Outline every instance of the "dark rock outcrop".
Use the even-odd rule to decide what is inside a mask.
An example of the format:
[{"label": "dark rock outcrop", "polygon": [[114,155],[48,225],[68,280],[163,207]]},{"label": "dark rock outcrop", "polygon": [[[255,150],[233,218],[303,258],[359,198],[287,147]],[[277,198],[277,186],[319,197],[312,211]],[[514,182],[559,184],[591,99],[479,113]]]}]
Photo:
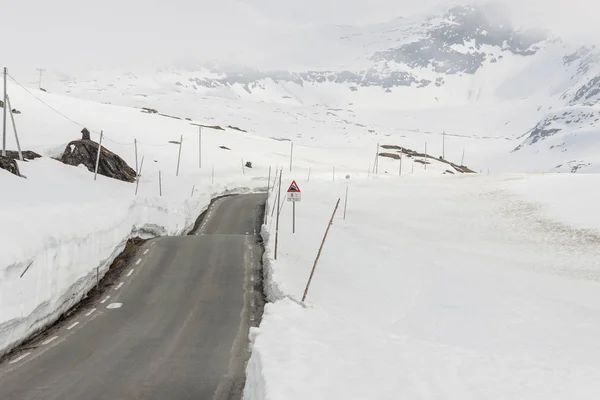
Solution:
[{"label": "dark rock outcrop", "polygon": [[6,170],[11,173],[20,177],[20,172],[17,164],[15,160],[11,158],[2,156],[0,154],[0,169],[2,169]]},{"label": "dark rock outcrop", "polygon": [[[90,172],[94,172],[96,160],[98,152],[98,143],[91,140],[77,140],[69,143],[60,159],[60,161],[68,165],[77,166],[81,164],[85,165]],[[134,182],[136,178],[136,173],[122,158],[102,146],[99,163],[98,174],[123,181],[128,182]]]},{"label": "dark rock outcrop", "polygon": [[[28,161],[33,160],[37,158],[41,158],[41,155],[38,154],[32,151],[22,151],[22,154],[24,161]],[[17,151],[11,151],[7,150],[6,153],[6,157],[15,160],[19,160],[19,155]]]},{"label": "dark rock outcrop", "polygon": [[90,133],[88,129],[87,128],[83,128],[82,132],[81,130],[82,136],[82,140],[91,140]]},{"label": "dark rock outcrop", "polygon": [[254,167],[252,166],[252,162],[249,161],[245,163],[245,167],[250,168]]}]

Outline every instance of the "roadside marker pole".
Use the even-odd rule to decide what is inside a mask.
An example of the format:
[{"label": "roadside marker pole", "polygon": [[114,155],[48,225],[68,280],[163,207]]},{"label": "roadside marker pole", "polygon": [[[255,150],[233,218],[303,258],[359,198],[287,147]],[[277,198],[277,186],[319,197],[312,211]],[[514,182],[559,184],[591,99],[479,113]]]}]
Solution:
[{"label": "roadside marker pole", "polygon": [[293,220],[292,229],[292,233],[295,234],[295,206],[296,202],[294,202],[296,201],[292,202],[293,206]]},{"label": "roadside marker pole", "polygon": [[138,158],[137,141],[137,139],[134,139],[135,157],[136,170],[135,168],[136,173],[139,173]]},{"label": "roadside marker pole", "polygon": [[322,241],[315,260],[313,266],[312,270],[310,275],[303,295],[302,302],[304,302],[306,298],[315,270],[323,248],[325,242],[330,228],[340,203],[340,199],[338,198],[336,205],[328,225]]},{"label": "roadside marker pole", "polygon": [[242,171],[243,175],[245,175],[245,171],[243,157],[241,160]]},{"label": "roadside marker pole", "polygon": [[345,195],[344,209],[343,218],[345,221],[346,217],[347,203],[348,197],[348,193],[349,185],[347,185]]},{"label": "roadside marker pole", "polygon": [[461,161],[461,166],[464,166],[464,160],[465,152],[465,148],[463,148],[462,156]]},{"label": "roadside marker pole", "polygon": [[101,131],[99,143],[95,168],[94,180],[96,180],[97,176],[101,151],[101,147],[103,136],[103,131]]},{"label": "roadside marker pole", "polygon": [[4,93],[3,100],[5,105],[3,108],[3,137],[2,152],[2,156],[6,156],[6,138],[7,116],[7,107],[6,102],[7,104],[7,67],[4,67]]},{"label": "roadside marker pole", "polygon": [[444,130],[443,135],[443,146],[442,159],[446,160],[445,159],[445,137],[446,135]]},{"label": "roadside marker pole", "polygon": [[378,174],[379,155],[379,153],[380,145],[381,144],[377,143],[377,149],[375,157],[375,167],[374,165],[375,170],[375,174]]},{"label": "roadside marker pole", "polygon": [[427,142],[425,142],[425,146],[424,163],[424,169],[427,170]]},{"label": "roadside marker pole", "polygon": [[199,169],[203,168],[202,167],[202,128],[203,127],[199,126]]},{"label": "roadside marker pole", "polygon": [[158,175],[159,183],[159,196],[162,196],[162,185],[161,172],[159,169],[159,177]]},{"label": "roadside marker pole", "polygon": [[[276,194],[276,201],[274,202],[271,214],[271,218],[273,218],[275,210],[276,205],[277,206],[279,202],[278,197],[279,199],[279,194]],[[276,171],[275,180],[277,179],[278,173],[281,171]],[[273,190],[274,188],[276,186],[273,186]]]},{"label": "roadside marker pole", "polygon": [[335,166],[333,166],[333,181],[335,181]]},{"label": "roadside marker pole", "polygon": [[290,172],[292,171],[293,157],[293,152],[294,146],[293,141],[291,141],[290,158]]},{"label": "roadside marker pole", "polygon": [[309,167],[308,174],[307,182],[311,181],[310,180],[311,171],[311,167]]},{"label": "roadside marker pole", "polygon": [[140,168],[140,170],[137,174],[136,181],[136,188],[135,193],[137,196],[138,191],[139,183],[140,176],[143,168],[144,161],[144,157],[142,157]]},{"label": "roadside marker pole", "polygon": [[176,176],[180,175],[179,174],[180,162],[181,152],[182,148],[183,136],[181,135],[179,150],[177,164]]},{"label": "roadside marker pole", "polygon": [[400,154],[399,165],[399,176],[403,175],[402,174],[402,153]]},{"label": "roadside marker pole", "polygon": [[282,175],[280,172],[279,178],[278,199],[277,207],[278,209],[276,223],[275,247],[274,252],[274,259],[277,260],[278,248],[278,239],[279,225],[280,211],[281,191],[281,183]]},{"label": "roadside marker pole", "polygon": [[270,184],[271,172],[271,167],[272,166],[269,166],[268,180],[267,195],[267,196],[265,204],[265,212],[263,224],[267,225],[267,221],[269,206]]},{"label": "roadside marker pole", "polygon": [[195,185],[193,185],[191,193],[191,196],[189,197],[193,197],[194,192],[195,188]]}]

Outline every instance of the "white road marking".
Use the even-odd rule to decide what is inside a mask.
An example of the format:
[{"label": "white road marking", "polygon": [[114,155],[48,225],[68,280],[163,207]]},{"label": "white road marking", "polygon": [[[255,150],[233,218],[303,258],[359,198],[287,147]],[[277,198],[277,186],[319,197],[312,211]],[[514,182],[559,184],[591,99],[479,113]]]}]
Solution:
[{"label": "white road marking", "polygon": [[123,303],[112,303],[108,305],[105,307],[108,309],[117,309],[122,307]]},{"label": "white road marking", "polygon": [[28,353],[23,354],[20,356],[16,358],[9,362],[9,364],[14,364],[22,360],[27,357],[27,356],[31,354],[31,352],[26,352]]},{"label": "white road marking", "polygon": [[246,235],[250,234],[248,233],[250,232],[245,232]]},{"label": "white road marking", "polygon": [[78,322],[75,322],[65,329],[70,330],[72,329],[78,325],[79,325],[80,322],[76,321]]},{"label": "white road marking", "polygon": [[149,249],[146,249],[143,254],[146,255],[149,251]]},{"label": "white road marking", "polygon": [[124,282],[120,282],[114,289],[114,290],[118,290],[123,286]]},{"label": "white road marking", "polygon": [[96,308],[94,308],[92,309],[85,314],[85,316],[90,316],[95,310],[96,312]]},{"label": "white road marking", "polygon": [[42,342],[41,344],[44,346],[49,344],[58,338],[58,336],[54,336]]},{"label": "white road marking", "polygon": [[126,277],[130,277],[134,271],[134,269],[132,269],[127,273]]},{"label": "white road marking", "polygon": [[141,258],[137,260],[136,265],[139,265],[141,262]]},{"label": "white road marking", "polygon": [[107,296],[107,297],[103,299],[100,303],[104,304],[105,302],[109,300],[111,296]]}]

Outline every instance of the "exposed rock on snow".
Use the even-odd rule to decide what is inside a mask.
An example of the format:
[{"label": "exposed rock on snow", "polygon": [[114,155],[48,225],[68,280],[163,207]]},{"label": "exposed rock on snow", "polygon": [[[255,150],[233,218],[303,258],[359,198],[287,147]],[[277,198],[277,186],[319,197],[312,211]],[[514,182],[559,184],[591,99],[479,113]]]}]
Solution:
[{"label": "exposed rock on snow", "polygon": [[[77,140],[69,143],[60,159],[63,163],[74,166],[82,164],[92,173],[95,169],[95,165],[98,152],[98,143],[91,140]],[[136,177],[136,173],[122,158],[103,147],[102,146],[98,169],[98,173],[105,176],[127,182],[134,182]],[[86,138],[86,130],[85,128],[82,135]],[[87,137],[89,137],[89,132],[87,132]]]},{"label": "exposed rock on snow", "polygon": [[17,164],[15,160],[11,158],[2,156],[0,154],[0,169],[2,169],[6,170],[15,175],[20,176],[20,172]]},{"label": "exposed rock on snow", "polygon": [[[42,156],[32,151],[22,151],[22,154],[24,161],[28,161],[36,159],[41,157]],[[7,149],[6,153],[6,157],[15,160],[19,160],[19,155],[17,151],[8,151]]]}]

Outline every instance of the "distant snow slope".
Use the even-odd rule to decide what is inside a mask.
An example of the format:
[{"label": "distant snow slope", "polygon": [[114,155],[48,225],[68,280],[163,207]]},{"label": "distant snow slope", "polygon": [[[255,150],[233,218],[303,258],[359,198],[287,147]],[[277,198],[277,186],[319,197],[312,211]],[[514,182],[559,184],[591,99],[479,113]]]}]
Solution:
[{"label": "distant snow slope", "polygon": [[[352,129],[362,135],[369,134],[369,130],[388,133],[412,129],[457,135],[500,138],[511,143],[458,143],[458,153],[466,146],[468,155],[477,152],[476,167],[482,170],[517,171],[600,172],[597,148],[598,139],[597,128],[600,70],[597,65],[600,54],[597,50],[563,42],[548,32],[534,29],[522,30],[514,28],[497,7],[486,3],[473,6],[457,6],[422,20],[397,18],[387,23],[360,27],[345,26],[323,27],[311,34],[337,43],[343,51],[337,65],[327,69],[265,70],[200,63],[195,66],[176,66],[127,72],[94,71],[75,75],[47,74],[47,89],[101,102],[133,106],[145,105],[180,115],[199,118],[205,115],[206,104],[215,103],[246,107],[250,103],[272,104],[293,116],[308,106],[318,114],[327,108],[350,110],[353,115],[345,120],[363,129]],[[414,140],[423,143],[426,137],[412,135]],[[382,119],[371,119],[374,112]],[[491,149],[484,156],[482,148]]]}]

